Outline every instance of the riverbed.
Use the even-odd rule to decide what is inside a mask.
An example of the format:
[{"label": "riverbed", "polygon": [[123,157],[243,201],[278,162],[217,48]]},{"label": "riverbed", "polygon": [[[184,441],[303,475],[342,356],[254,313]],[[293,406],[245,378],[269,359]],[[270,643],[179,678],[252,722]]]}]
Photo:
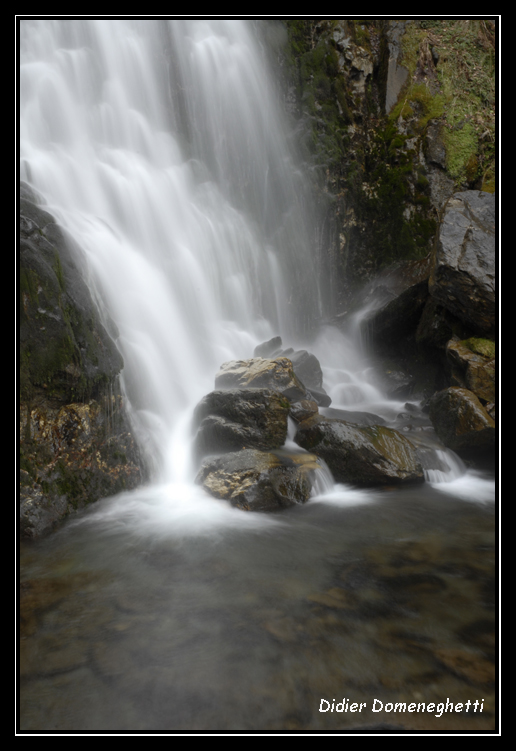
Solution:
[{"label": "riverbed", "polygon": [[495,729],[495,632],[496,580],[494,482],[489,474],[470,471],[453,483],[366,491],[337,484],[331,492],[276,515],[246,514],[208,497],[193,486],[154,486],[106,500],[68,520],[54,535],[36,542],[21,542],[21,730],[55,730],[295,730],[404,729],[484,731]]}]

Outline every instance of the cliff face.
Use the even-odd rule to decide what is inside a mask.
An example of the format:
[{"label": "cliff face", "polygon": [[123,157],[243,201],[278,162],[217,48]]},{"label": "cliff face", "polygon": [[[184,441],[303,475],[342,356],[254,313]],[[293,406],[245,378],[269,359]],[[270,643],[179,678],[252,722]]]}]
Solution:
[{"label": "cliff face", "polygon": [[[482,451],[494,448],[495,384],[494,340],[496,333],[495,266],[495,21],[489,20],[426,20],[416,21],[307,19],[287,21],[288,43],[283,59],[286,107],[303,137],[306,161],[318,171],[316,189],[323,216],[320,227],[334,323],[345,323],[346,315],[366,304],[375,310],[363,322],[363,330],[377,357],[386,393],[407,398],[429,398],[437,391],[447,393],[451,387],[460,412],[466,401],[480,400],[476,410],[482,411]],[[468,449],[475,450],[480,428],[473,422],[467,429],[457,421],[454,429],[474,436]],[[431,414],[437,431],[453,449],[459,442],[440,429],[437,408]]]},{"label": "cliff face", "polygon": [[354,292],[386,267],[398,262],[425,258],[432,248],[443,204],[455,192],[470,189],[493,192],[495,183],[495,75],[495,29],[493,20],[426,20],[416,21],[303,19],[286,22],[289,41],[283,62],[286,105],[303,136],[307,159],[319,169],[319,200],[326,214],[323,229],[334,311],[340,314],[348,308]]},{"label": "cliff face", "polygon": [[35,537],[50,529],[59,519],[97,499],[136,486],[141,480],[140,460],[117,386],[117,379],[124,361],[104,328],[75,258],[80,258],[80,250],[71,253],[72,239],[67,238],[52,216],[38,206],[37,198],[27,185],[22,184],[20,206],[20,496],[21,531],[25,536]]}]

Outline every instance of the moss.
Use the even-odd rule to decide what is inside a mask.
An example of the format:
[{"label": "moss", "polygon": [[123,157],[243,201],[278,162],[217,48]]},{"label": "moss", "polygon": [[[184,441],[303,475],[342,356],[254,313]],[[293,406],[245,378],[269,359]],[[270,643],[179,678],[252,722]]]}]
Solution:
[{"label": "moss", "polygon": [[491,340],[483,338],[472,337],[463,341],[460,343],[472,351],[483,356],[491,359],[495,358],[495,342]]},{"label": "moss", "polygon": [[59,254],[56,249],[54,257],[54,263],[53,268],[56,275],[58,282],[60,291],[63,292],[65,291],[65,283],[63,271]]},{"label": "moss", "polygon": [[[376,132],[374,141],[366,159],[366,178],[369,185],[375,187],[371,194],[362,193],[358,208],[359,218],[368,225],[377,268],[387,265],[396,260],[423,258],[427,253],[437,225],[431,215],[431,205],[427,194],[430,185],[421,167],[416,173],[416,189],[413,196],[410,186],[414,173],[413,152],[405,150],[406,136],[399,134],[394,123],[388,121],[385,128]],[[408,203],[418,208],[408,217],[404,214]]]},{"label": "moss", "polygon": [[[466,178],[466,169],[475,157],[478,147],[478,143],[475,130],[471,123],[466,123],[458,127],[449,129],[444,131],[443,138],[446,149],[446,163],[449,174],[454,178]],[[477,176],[475,172],[473,179]]]},{"label": "moss", "polygon": [[418,107],[421,111],[417,126],[421,132],[431,119],[442,119],[444,127],[448,170],[459,188],[464,182],[473,185],[479,180],[492,190],[495,180],[485,178],[486,173],[492,178],[495,170],[495,25],[491,20],[474,19],[444,20],[408,22],[402,42],[404,66],[409,70],[409,85],[391,115],[395,118],[411,118]]}]

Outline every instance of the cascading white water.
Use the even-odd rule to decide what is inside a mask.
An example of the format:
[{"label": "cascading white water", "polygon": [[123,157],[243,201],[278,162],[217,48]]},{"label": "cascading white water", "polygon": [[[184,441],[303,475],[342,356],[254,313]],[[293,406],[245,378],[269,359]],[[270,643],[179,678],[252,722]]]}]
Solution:
[{"label": "cascading white water", "polygon": [[[70,232],[87,256],[91,287],[103,313],[119,327],[118,345],[126,363],[121,377],[140,440],[155,463],[155,481],[177,484],[181,498],[193,475],[189,450],[191,409],[213,386],[214,374],[225,360],[251,356],[256,343],[280,333],[289,344],[300,344],[304,327],[322,318],[324,297],[313,239],[316,235],[309,181],[296,162],[269,75],[266,55],[249,23],[242,21],[166,20],[22,20],[20,38],[21,176],[43,196],[49,210]],[[384,397],[352,329],[349,338],[333,327],[325,327],[310,347],[320,359],[334,408],[370,410],[392,423],[404,405]],[[441,461],[430,465],[431,481],[452,479],[463,470],[452,461],[448,472]],[[318,494],[328,481],[322,477]]]},{"label": "cascading white water", "polygon": [[251,355],[255,344],[277,333],[293,337],[306,320],[314,320],[321,312],[310,234],[306,182],[293,160],[268,75],[266,59],[246,21],[83,20],[22,20],[21,25],[21,176],[42,194],[50,210],[69,231],[86,253],[91,271],[90,284],[102,309],[116,324],[120,333],[117,343],[125,359],[123,381],[142,440],[146,440],[163,479],[185,480],[189,475],[186,432],[192,406],[213,387],[214,374],[224,360]]}]

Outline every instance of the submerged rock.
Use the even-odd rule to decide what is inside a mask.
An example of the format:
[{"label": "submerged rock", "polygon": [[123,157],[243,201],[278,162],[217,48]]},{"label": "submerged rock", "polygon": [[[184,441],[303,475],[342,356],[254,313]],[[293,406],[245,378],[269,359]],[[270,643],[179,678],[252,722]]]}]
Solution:
[{"label": "submerged rock", "polygon": [[325,460],[336,481],[364,485],[383,484],[397,482],[423,481],[423,471],[414,447],[407,439],[395,430],[382,426],[358,427],[342,420],[327,418],[316,416],[300,424],[294,440],[300,445]]},{"label": "submerged rock", "polygon": [[204,487],[213,497],[229,501],[232,506],[249,511],[271,511],[306,502],[310,496],[316,471],[323,468],[321,462],[313,454],[290,454],[286,452],[265,452],[249,449],[204,460],[195,481]]},{"label": "submerged rock", "polygon": [[445,445],[461,455],[474,454],[479,451],[494,450],[496,438],[495,423],[473,392],[466,389],[451,387],[435,394],[429,402],[429,415],[438,436]]},{"label": "submerged rock", "polygon": [[215,391],[205,396],[197,406],[194,413],[194,424],[199,427],[195,441],[196,455],[200,457],[208,454],[229,452],[247,448],[255,448],[265,450],[279,448],[286,442],[290,402],[279,393],[270,389],[258,389],[233,389],[226,391]]}]

